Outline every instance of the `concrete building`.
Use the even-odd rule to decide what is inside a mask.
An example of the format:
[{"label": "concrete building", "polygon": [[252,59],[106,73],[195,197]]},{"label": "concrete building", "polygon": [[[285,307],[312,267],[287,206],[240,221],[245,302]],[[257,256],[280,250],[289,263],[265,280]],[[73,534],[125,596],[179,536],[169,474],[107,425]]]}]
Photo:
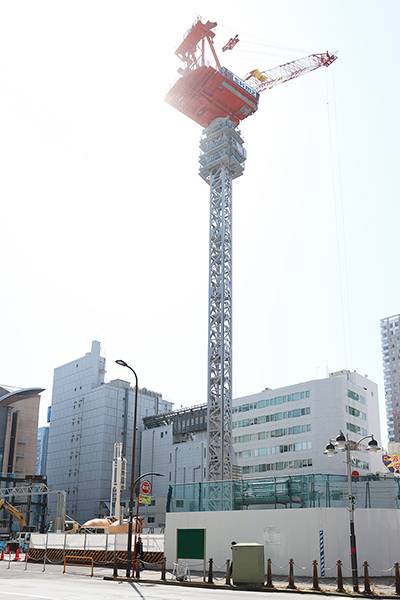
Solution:
[{"label": "concrete building", "polygon": [[[128,459],[127,481],[130,482],[133,431],[134,389],[128,381],[117,379],[105,384],[106,360],[101,355],[99,342],[93,341],[90,353],[55,369],[54,376],[48,448],[47,473],[49,485],[58,490],[66,490],[66,513],[81,524],[92,518],[110,514],[110,503],[114,446],[116,442],[122,443],[122,453]],[[136,436],[136,457],[140,455],[140,434],[143,428],[143,418],[149,415],[171,411],[172,403],[163,399],[161,394],[143,388],[138,390],[137,426],[140,433]],[[50,515],[56,516],[55,498],[50,497]],[[122,493],[122,500],[127,507],[128,489]],[[136,460],[135,477],[139,474],[139,459]]]},{"label": "concrete building", "polygon": [[386,411],[386,418],[389,443],[393,443],[400,442],[400,416],[399,393],[400,371],[400,314],[380,319],[381,342],[384,380]]},{"label": "concrete building", "polygon": [[35,475],[36,453],[40,396],[44,388],[34,388],[11,390],[0,387],[0,474]]},{"label": "concrete building", "polygon": [[[235,399],[233,403],[233,443],[238,464],[242,467],[244,479],[272,475],[304,475],[312,473],[346,474],[346,466],[341,459],[327,458],[324,452],[329,440],[336,438],[340,430],[355,442],[372,433],[380,443],[380,423],[377,385],[357,372],[343,371],[331,374],[328,378],[314,380],[273,390],[266,389],[258,394]],[[383,471],[380,454],[368,454],[365,450],[367,439],[358,451],[352,452],[352,467],[362,473]]]},{"label": "concrete building", "polygon": [[145,429],[142,436],[141,472],[153,471],[165,474],[164,478],[152,477],[153,495],[166,497],[168,486],[172,484],[202,481],[206,479],[207,418],[207,404],[191,407],[144,419]]},{"label": "concrete building", "polygon": [[[364,436],[374,434],[380,443],[380,427],[377,384],[355,372],[344,371],[328,377],[272,390],[268,388],[257,394],[233,399],[232,432],[233,444],[237,465],[241,468],[244,480],[279,475],[305,475],[315,473],[346,474],[346,464],[338,457],[328,458],[324,453],[329,440],[336,437],[341,430],[356,442]],[[165,478],[154,478],[153,491],[154,496],[166,496],[169,485],[194,483],[206,481],[207,435],[207,405],[202,405],[144,419],[145,429],[142,436],[141,472],[156,471],[165,474]],[[381,453],[371,454],[365,451],[367,439],[358,451],[352,451],[352,468],[361,474],[383,472]]]}]

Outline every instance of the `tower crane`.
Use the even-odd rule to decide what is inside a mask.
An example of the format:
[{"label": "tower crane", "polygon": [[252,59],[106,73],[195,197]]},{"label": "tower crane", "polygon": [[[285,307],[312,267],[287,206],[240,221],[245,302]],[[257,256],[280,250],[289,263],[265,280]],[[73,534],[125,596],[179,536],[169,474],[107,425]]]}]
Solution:
[{"label": "tower crane", "polygon": [[[220,64],[214,46],[216,22],[203,22],[199,17],[186,34],[175,53],[185,65],[177,70],[181,77],[166,94],[165,101],[175,108],[201,125],[204,129],[200,143],[199,174],[209,186],[210,192],[209,300],[208,333],[208,378],[207,477],[208,481],[232,480],[232,287],[232,181],[243,174],[246,153],[238,126],[242,120],[257,112],[261,92],[323,66],[329,67],[337,58],[335,53],[314,54],[265,71],[253,70],[242,79]],[[206,46],[212,52],[213,64],[205,58]],[[229,508],[229,501],[226,497],[225,508]]]}]

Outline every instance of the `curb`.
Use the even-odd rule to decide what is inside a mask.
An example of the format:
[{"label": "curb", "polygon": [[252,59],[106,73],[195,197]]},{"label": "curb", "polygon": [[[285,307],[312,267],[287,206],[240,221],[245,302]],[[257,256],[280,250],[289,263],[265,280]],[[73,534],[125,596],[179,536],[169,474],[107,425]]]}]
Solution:
[{"label": "curb", "polygon": [[334,591],[314,590],[310,589],[304,590],[296,588],[296,589],[270,587],[236,586],[223,584],[219,585],[203,582],[193,582],[189,581],[181,582],[173,580],[166,580],[156,579],[158,580],[139,578],[141,579],[131,578],[124,576],[111,577],[113,576],[104,576],[103,579],[110,581],[122,581],[140,584],[139,583],[177,586],[208,589],[221,590],[229,590],[233,592],[244,592],[249,591],[253,592],[268,593],[272,592],[279,593],[308,594],[312,594],[326,596],[333,596],[355,598],[379,598],[379,600],[392,600],[399,597],[394,594],[392,595],[371,594],[347,592],[343,593]]}]

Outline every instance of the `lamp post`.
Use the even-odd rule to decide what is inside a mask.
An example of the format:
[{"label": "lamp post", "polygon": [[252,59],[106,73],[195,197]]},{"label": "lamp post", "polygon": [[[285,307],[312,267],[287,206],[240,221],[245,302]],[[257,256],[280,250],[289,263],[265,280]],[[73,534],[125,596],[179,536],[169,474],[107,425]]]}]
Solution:
[{"label": "lamp post", "polygon": [[[136,556],[136,544],[137,534],[138,524],[139,502],[139,490],[138,488],[137,503],[136,519],[135,524],[135,532],[134,549],[133,564],[135,564]],[[154,476],[163,477],[164,475],[159,473],[153,472],[148,472],[146,473],[141,475],[134,481],[133,488],[135,488],[136,484],[142,479],[148,476]]]},{"label": "lamp post", "polygon": [[370,452],[375,452],[379,450],[378,444],[372,435],[362,437],[357,443],[353,442],[340,430],[339,434],[336,438],[334,442],[330,441],[323,453],[330,457],[337,454],[336,448],[346,452],[347,473],[349,502],[350,536],[350,544],[351,564],[353,587],[354,592],[359,592],[358,581],[358,571],[357,558],[356,539],[354,521],[354,514],[355,508],[354,503],[354,499],[352,491],[351,462],[351,457],[350,453],[352,449],[350,445],[355,445],[355,450],[361,442],[366,439],[370,439],[366,450]]},{"label": "lamp post", "polygon": [[127,551],[127,555],[126,576],[130,577],[132,566],[132,534],[133,512],[133,501],[135,480],[134,479],[135,461],[136,439],[137,409],[138,387],[138,378],[136,373],[124,360],[116,360],[115,362],[119,365],[130,369],[134,374],[136,383],[135,390],[134,415],[133,430],[132,462],[131,469],[131,482],[130,489],[129,512],[128,534]]}]

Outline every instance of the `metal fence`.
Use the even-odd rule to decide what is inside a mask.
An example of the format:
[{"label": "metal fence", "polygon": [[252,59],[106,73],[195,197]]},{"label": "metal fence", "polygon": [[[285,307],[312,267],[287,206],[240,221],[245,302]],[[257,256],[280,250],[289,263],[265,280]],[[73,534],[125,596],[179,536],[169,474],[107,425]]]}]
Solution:
[{"label": "metal fence", "polygon": [[[348,506],[348,482],[346,475],[316,474],[314,475],[274,477],[240,480],[179,484],[169,486],[167,502],[167,512],[193,512],[215,510],[245,510],[249,508],[269,509],[284,508],[304,508],[327,507],[340,508]],[[352,485],[356,506],[360,508],[379,508],[396,509],[400,507],[400,479],[389,475],[377,475],[360,476]]]}]

